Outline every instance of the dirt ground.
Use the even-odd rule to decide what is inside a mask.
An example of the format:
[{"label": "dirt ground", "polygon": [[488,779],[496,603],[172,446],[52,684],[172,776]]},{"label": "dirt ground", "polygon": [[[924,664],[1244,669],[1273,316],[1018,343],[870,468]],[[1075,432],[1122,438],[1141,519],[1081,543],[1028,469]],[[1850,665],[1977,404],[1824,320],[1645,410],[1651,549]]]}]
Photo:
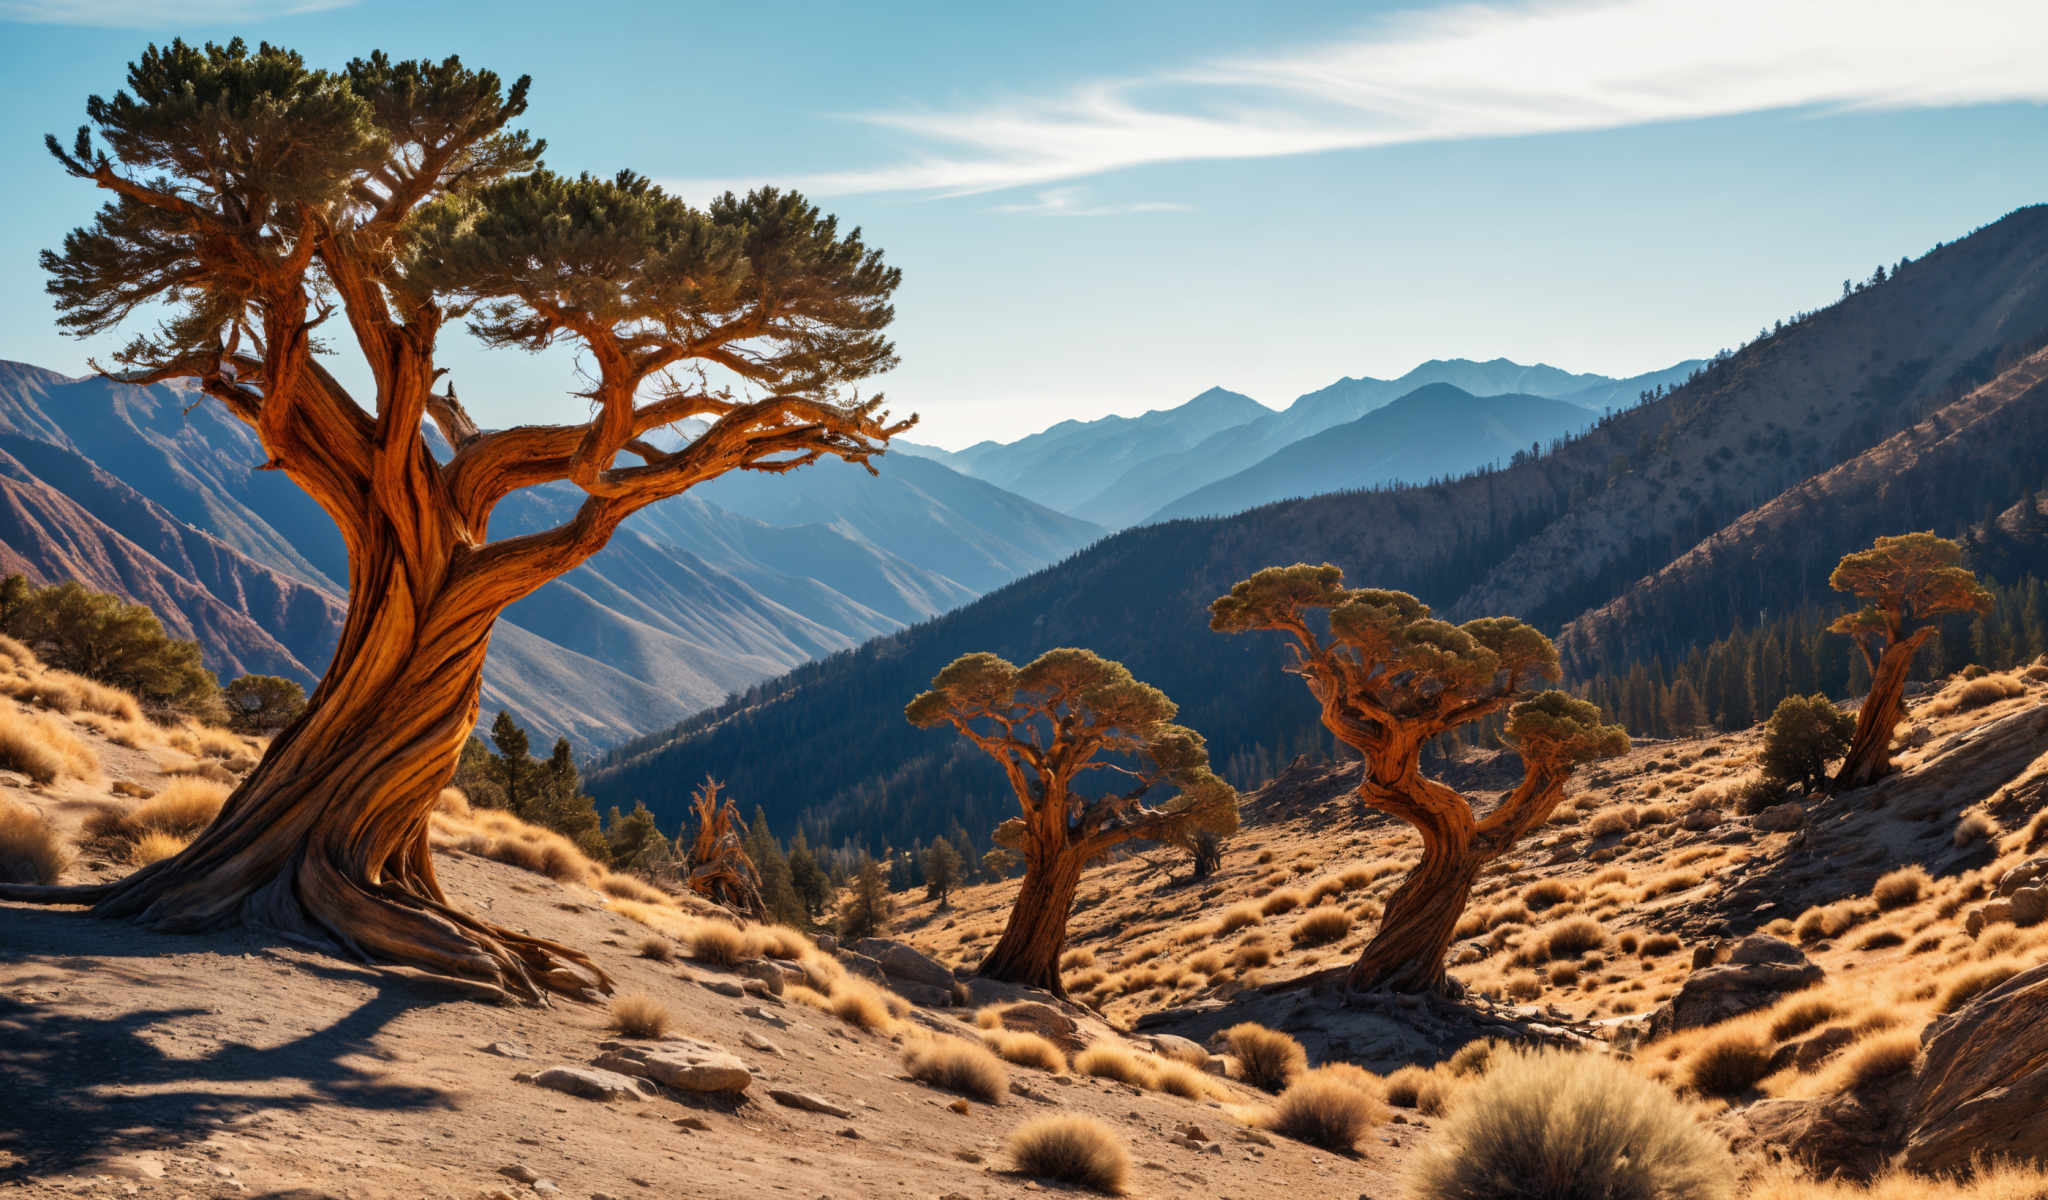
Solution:
[{"label": "dirt ground", "polygon": [[[586,1064],[609,1034],[603,1010],[571,1002],[543,1009],[499,1005],[422,977],[370,968],[246,933],[171,937],[61,909],[0,906],[0,1195],[329,1196],[359,1200],[544,1195],[572,1197],[999,1197],[1060,1190],[1006,1173],[1003,1138],[1025,1119],[1054,1111],[1091,1114],[1115,1126],[1131,1151],[1134,1196],[1385,1196],[1419,1125],[1383,1125],[1360,1157],[1340,1157],[1245,1130],[1220,1102],[1193,1102],[1108,1082],[1011,1068],[1025,1094],[953,1112],[953,1096],[907,1079],[898,1060],[904,1036],[864,1033],[817,1009],[723,996],[704,985],[737,978],[692,962],[658,963],[634,952],[647,930],[605,909],[600,894],[455,852],[441,856],[443,882],[453,896],[504,923],[590,950],[623,990],[645,990],[667,1003],[680,1033],[717,1044],[746,1059],[757,1078],[738,1106],[692,1104],[673,1095],[604,1105],[513,1081],[515,1075],[559,1063]],[[852,1111],[850,1119],[787,1108],[767,1097],[770,1087],[810,1092]],[[917,1011],[908,1024],[972,1035],[965,1010]],[[78,808],[75,795],[8,789],[46,809]],[[1192,1121],[1217,1148],[1192,1150],[1167,1138]],[[116,868],[86,862],[66,878],[90,880]]]}]

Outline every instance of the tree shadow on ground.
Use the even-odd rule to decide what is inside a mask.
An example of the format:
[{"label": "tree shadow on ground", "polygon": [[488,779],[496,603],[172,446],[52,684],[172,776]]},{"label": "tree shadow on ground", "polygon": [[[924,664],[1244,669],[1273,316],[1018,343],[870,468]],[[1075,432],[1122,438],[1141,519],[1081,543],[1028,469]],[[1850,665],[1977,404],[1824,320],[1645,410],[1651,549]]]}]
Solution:
[{"label": "tree shadow on ground", "polygon": [[[212,1014],[212,1009],[188,1006],[122,1007],[120,991],[146,989],[151,977],[126,962],[173,954],[219,954],[221,988],[261,988],[261,982],[235,980],[230,964],[267,947],[262,937],[242,932],[175,938],[67,912],[0,906],[0,962],[16,979],[10,995],[0,996],[0,1161],[0,1186],[66,1171],[121,1153],[170,1149],[202,1140],[217,1127],[258,1112],[292,1112],[315,1106],[381,1110],[446,1108],[449,1098],[437,1088],[390,1082],[344,1058],[379,1056],[372,1041],[397,1016],[430,1005],[474,998],[473,991],[428,979],[339,963],[295,960],[292,969],[351,986],[332,994],[359,998],[355,1007],[307,1033],[268,1047],[227,1040],[191,1057],[170,1050],[183,1024]],[[81,1011],[81,1004],[35,999],[39,963],[92,974],[68,976],[68,990],[102,989],[88,1005],[106,1013]],[[270,1094],[264,1085],[280,1085],[284,1094]]]}]

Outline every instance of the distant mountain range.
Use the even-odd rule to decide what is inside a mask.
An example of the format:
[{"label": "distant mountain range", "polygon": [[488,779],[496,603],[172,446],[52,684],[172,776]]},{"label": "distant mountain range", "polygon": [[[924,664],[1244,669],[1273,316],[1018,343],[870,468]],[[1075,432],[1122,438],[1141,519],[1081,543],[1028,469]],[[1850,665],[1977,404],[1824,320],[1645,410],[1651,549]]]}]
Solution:
[{"label": "distant mountain range", "polygon": [[[1928,529],[1973,541],[2006,582],[2048,574],[2041,466],[2048,456],[2048,214],[2047,206],[2023,209],[1704,366],[1658,399],[1627,407],[1552,450],[1497,469],[1427,486],[1311,496],[1228,516],[1138,525],[936,620],[805,666],[669,730],[619,747],[587,779],[602,803],[643,799],[667,822],[678,816],[690,781],[716,775],[742,804],[761,803],[780,832],[804,831],[813,844],[905,847],[959,823],[980,836],[1015,808],[998,770],[958,739],[910,727],[899,707],[963,652],[992,651],[1019,663],[1058,645],[1084,646],[1121,661],[1179,703],[1179,720],[1204,734],[1221,770],[1246,783],[1300,751],[1328,749],[1310,695],[1287,673],[1281,638],[1220,637],[1208,631],[1206,604],[1263,565],[1331,561],[1355,584],[1411,590],[1450,620],[1509,613],[1555,634],[1579,677],[1671,662],[1736,631],[1806,607],[1843,605],[1826,583],[1833,563],[1877,534]],[[1461,385],[1437,404],[1469,410],[1480,395]],[[1600,385],[1625,402],[1639,381]],[[1374,441],[1351,443],[1367,467]],[[1523,384],[1508,409],[1539,394]]]},{"label": "distant mountain range", "polygon": [[[763,678],[957,607],[995,586],[1059,560],[1099,537],[1103,530],[912,455],[889,455],[876,478],[846,463],[818,464],[786,476],[726,478],[639,514],[589,563],[515,605],[499,625],[485,673],[484,710],[508,709],[542,737],[567,734],[586,748],[669,724]],[[133,387],[0,361],[0,567],[44,581],[71,578],[148,603],[176,636],[198,639],[217,674],[277,673],[311,685],[326,668],[340,625],[346,566],[340,539],[324,514],[283,476],[254,469],[263,459],[249,430],[210,402],[173,387]],[[492,525],[499,537],[562,521],[579,499],[571,488],[528,489],[502,503]]]},{"label": "distant mountain range", "polygon": [[[1398,482],[1423,482],[1438,474],[1465,472],[1537,440],[1580,429],[1605,411],[1633,406],[1644,392],[1677,385],[1702,365],[1698,359],[1626,380],[1498,359],[1484,362],[1462,359],[1428,361],[1395,379],[1346,378],[1298,398],[1284,410],[1271,410],[1240,393],[1214,387],[1182,405],[1130,418],[1111,416],[1087,422],[1069,421],[1011,443],[983,442],[954,453],[919,445],[909,450],[1110,529],[1179,516],[1221,514],[1284,498]],[[1468,413],[1455,407],[1433,415],[1430,405],[1455,396],[1553,399],[1571,407],[1522,404],[1512,420],[1475,431],[1462,424]],[[1313,448],[1308,440],[1412,396],[1416,399],[1399,421],[1338,436],[1329,448]],[[1313,462],[1312,475],[1289,482],[1305,462]],[[1364,455],[1347,468],[1343,454],[1362,451]],[[1238,481],[1212,494],[1206,490],[1227,480]],[[1494,416],[1507,418],[1508,408],[1494,405]],[[1525,426],[1531,436],[1515,445]],[[1451,391],[1424,391],[1445,384]]]}]

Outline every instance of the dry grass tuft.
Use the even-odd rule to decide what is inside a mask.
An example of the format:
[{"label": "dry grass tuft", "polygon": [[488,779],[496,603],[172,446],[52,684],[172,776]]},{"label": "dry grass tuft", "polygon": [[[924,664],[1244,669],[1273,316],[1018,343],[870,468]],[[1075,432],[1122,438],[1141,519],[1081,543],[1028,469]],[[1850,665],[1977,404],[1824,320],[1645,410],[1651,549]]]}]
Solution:
[{"label": "dry grass tuft", "polygon": [[1799,995],[1780,1002],[1770,1011],[1769,1037],[1775,1042],[1782,1042],[1799,1036],[1846,1013],[1841,1005],[1831,998],[1824,996]]},{"label": "dry grass tuft", "polygon": [[1215,918],[1215,925],[1218,936],[1227,935],[1241,929],[1261,923],[1264,915],[1257,904],[1246,902],[1230,906]]},{"label": "dry grass tuft", "polygon": [[1981,707],[2024,694],[2025,684],[2015,675],[1998,674],[1954,681],[1918,709],[1916,715],[1926,717],[1948,715]]},{"label": "dry grass tuft", "polygon": [[1368,1129],[1387,1118],[1387,1108],[1373,1090],[1359,1086],[1351,1075],[1325,1068],[1306,1072],[1287,1087],[1272,1107],[1262,1114],[1261,1122],[1267,1129],[1286,1137],[1338,1153],[1350,1153]]},{"label": "dry grass tuft", "polygon": [[126,852],[127,861],[138,868],[171,857],[183,851],[190,844],[191,838],[155,830],[144,833],[129,845]]},{"label": "dry grass tuft", "polygon": [[694,925],[687,940],[689,958],[727,968],[735,967],[757,957],[746,931],[728,922],[716,920],[706,920]]},{"label": "dry grass tuft", "polygon": [[769,924],[754,926],[747,930],[751,957],[767,958],[785,962],[799,962],[815,952],[815,946],[799,931],[784,925]]},{"label": "dry grass tuft", "polygon": [[640,957],[659,962],[668,962],[674,959],[674,945],[668,938],[659,936],[648,936],[640,942],[637,953]]},{"label": "dry grass tuft", "polygon": [[848,1024],[868,1032],[888,1032],[895,1027],[896,1017],[882,990],[863,980],[851,977],[845,977],[833,983],[826,1009]]},{"label": "dry grass tuft", "polygon": [[1297,947],[1319,946],[1340,940],[1350,932],[1354,918],[1344,909],[1331,904],[1311,909],[1301,916],[1290,932],[1290,941]]},{"label": "dry grass tuft", "polygon": [[1952,836],[1952,843],[1959,848],[1966,848],[1996,838],[2000,831],[1997,822],[1982,810],[1974,810],[1965,814],[1958,822]]},{"label": "dry grass tuft", "polygon": [[1035,1118],[1012,1132],[1005,1144],[1015,1171],[1035,1178],[1071,1184],[1109,1195],[1123,1195],[1130,1170],[1129,1156],[1112,1128],[1095,1119],[1081,1116],[1063,1115]]},{"label": "dry grass tuft", "polygon": [[51,784],[63,775],[89,780],[98,773],[98,759],[89,746],[48,716],[28,713],[10,703],[0,702],[0,769],[17,771],[39,784]]},{"label": "dry grass tuft", "polygon": [[1167,1061],[1156,1064],[1150,1089],[1163,1093],[1190,1100],[1202,1100],[1210,1095],[1211,1086],[1209,1077],[1203,1072],[1183,1063]]},{"label": "dry grass tuft", "polygon": [[1737,1170],[1723,1142],[1700,1125],[1686,1106],[1658,1085],[1602,1055],[1512,1050],[1499,1055],[1486,1077],[1470,1087],[1413,1170],[1409,1184],[1415,1200],[1467,1200],[1472,1197],[1599,1197],[1605,1200],[1724,1200],[1734,1194]]},{"label": "dry grass tuft", "polygon": [[1968,965],[1949,975],[1944,982],[1937,1005],[1937,1014],[1944,1015],[1956,1011],[1980,995],[2005,982],[2024,968],[2025,964],[2013,959],[2002,959]]},{"label": "dry grass tuft", "polygon": [[1885,1082],[1913,1069],[1919,1061],[1921,1050],[1919,1033],[1912,1031],[1895,1031],[1865,1039],[1844,1051],[1837,1066],[1829,1072],[1829,1080],[1837,1090],[1857,1091]]},{"label": "dry grass tuft", "polygon": [[0,882],[9,883],[47,885],[56,883],[71,857],[67,847],[42,816],[28,806],[0,797]]},{"label": "dry grass tuft", "polygon": [[914,1041],[904,1049],[903,1059],[907,1072],[918,1081],[992,1104],[997,1103],[1008,1090],[1009,1078],[1001,1060],[987,1049],[957,1037],[940,1036]]},{"label": "dry grass tuft", "polygon": [[1154,1073],[1141,1058],[1123,1047],[1105,1042],[1097,1042],[1085,1048],[1071,1060],[1073,1068],[1079,1074],[1101,1078],[1107,1078],[1141,1088],[1151,1088]]},{"label": "dry grass tuft", "polygon": [[1915,904],[1931,889],[1933,881],[1924,867],[1914,864],[1888,873],[1880,877],[1872,887],[1871,898],[1881,911],[1892,911]]},{"label": "dry grass tuft", "polygon": [[1239,1061],[1245,1082],[1268,1092],[1279,1092],[1306,1066],[1306,1054],[1300,1043],[1290,1036],[1253,1022],[1245,1022],[1231,1027],[1223,1033],[1229,1052]]},{"label": "dry grass tuft", "polygon": [[1439,1115],[1448,1107],[1451,1090],[1447,1082],[1434,1071],[1415,1065],[1401,1067],[1384,1079],[1386,1102],[1397,1107],[1410,1108],[1424,1115]]},{"label": "dry grass tuft", "polygon": [[1259,907],[1262,914],[1266,916],[1280,915],[1300,907],[1303,900],[1303,893],[1294,889],[1281,889],[1270,893],[1261,901]]},{"label": "dry grass tuft", "polygon": [[1757,1033],[1747,1028],[1740,1027],[1716,1032],[1702,1039],[1686,1062],[1686,1081],[1692,1089],[1704,1095],[1722,1097],[1738,1095],[1749,1090],[1769,1072],[1771,1049]]},{"label": "dry grass tuft", "polygon": [[1041,1035],[1021,1031],[1015,1032],[1003,1031],[998,1027],[984,1034],[984,1040],[1000,1058],[1017,1065],[1054,1074],[1064,1073],[1067,1069],[1066,1057],[1057,1045]]},{"label": "dry grass tuft", "polygon": [[649,904],[666,904],[669,900],[668,895],[660,889],[634,876],[606,871],[598,878],[597,889],[611,897]]},{"label": "dry grass tuft", "polygon": [[624,1036],[645,1039],[659,1039],[666,1031],[671,1021],[670,1013],[660,1001],[645,992],[634,991],[620,994],[612,1000],[609,1011],[610,1027]]}]

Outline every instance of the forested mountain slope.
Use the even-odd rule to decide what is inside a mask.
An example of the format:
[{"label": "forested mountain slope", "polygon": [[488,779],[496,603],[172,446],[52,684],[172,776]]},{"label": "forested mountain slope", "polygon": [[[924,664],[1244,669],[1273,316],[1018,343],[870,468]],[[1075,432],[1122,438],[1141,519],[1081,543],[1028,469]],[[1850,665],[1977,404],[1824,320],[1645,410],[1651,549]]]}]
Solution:
[{"label": "forested mountain slope", "polygon": [[[2048,348],[2021,358],[1988,383],[1863,453],[1796,485],[1738,518],[1602,606],[1569,622],[1558,641],[1574,672],[1610,671],[1633,661],[1681,654],[1699,640],[1698,630],[1721,631],[1828,597],[1828,575],[1844,554],[1867,547],[1876,536],[1924,528],[1952,534],[1974,524],[1981,539],[1997,524],[1992,515],[2030,500],[2048,481]],[[2012,564],[1979,562],[1980,570]]]},{"label": "forested mountain slope", "polygon": [[2025,208],[1721,359],[1666,396],[1612,417],[1551,454],[1446,484],[1293,500],[1231,517],[1133,528],[943,618],[797,670],[677,729],[624,747],[592,783],[607,803],[641,796],[672,822],[689,787],[708,772],[726,781],[743,804],[761,803],[781,826],[799,817],[813,841],[860,837],[872,845],[905,844],[954,820],[981,831],[1005,812],[1000,781],[942,735],[911,730],[897,711],[950,658],[988,649],[1020,661],[1054,645],[1083,645],[1120,660],[1181,703],[1181,720],[1209,736],[1213,758],[1241,780],[1321,738],[1305,689],[1284,673],[1278,640],[1216,637],[1206,629],[1206,603],[1264,564],[1329,560],[1345,567],[1354,582],[1409,589],[1454,618],[1506,612],[1556,631],[1790,486],[1851,458],[1957,399],[2048,339],[2048,208]]},{"label": "forested mountain slope", "polygon": [[[958,606],[1021,573],[1060,559],[1100,535],[1099,529],[924,460],[894,455],[879,461],[880,476],[834,462],[770,479],[734,479],[639,514],[591,562],[515,605],[499,626],[485,671],[484,705],[511,711],[540,736],[603,744],[676,721],[750,683]],[[346,565],[339,536],[319,508],[279,473],[256,469],[263,459],[247,427],[185,390],[76,379],[24,364],[0,362],[0,565],[44,582],[70,578],[150,604],[177,636],[198,640],[217,673],[279,673],[310,686],[325,668],[339,629]],[[559,523],[580,497],[559,485],[520,493],[499,506],[492,532],[501,536]]]}]

